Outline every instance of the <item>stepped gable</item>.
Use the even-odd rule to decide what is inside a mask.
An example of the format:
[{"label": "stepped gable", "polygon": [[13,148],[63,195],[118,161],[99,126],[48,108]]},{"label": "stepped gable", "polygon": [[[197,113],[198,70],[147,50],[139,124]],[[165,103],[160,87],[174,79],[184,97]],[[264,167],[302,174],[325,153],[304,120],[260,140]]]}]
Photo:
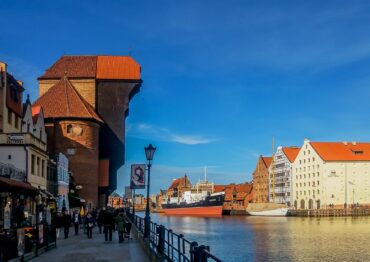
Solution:
[{"label": "stepped gable", "polygon": [[310,142],[311,145],[320,157],[325,161],[370,161],[370,143],[346,142]]},{"label": "stepped gable", "polygon": [[38,78],[39,80],[46,79],[58,79],[66,76],[71,79],[76,78],[91,78],[105,80],[133,80],[140,81],[141,67],[131,56],[87,56],[79,55],[75,56],[71,55],[72,56],[63,56],[49,68],[45,72],[42,76]]},{"label": "stepped gable", "polygon": [[300,147],[296,147],[292,146],[294,147],[283,147],[282,150],[290,162],[293,163],[297,156],[300,150]]},{"label": "stepped gable", "polygon": [[57,79],[62,78],[66,75],[69,78],[95,78],[96,76],[97,60],[97,56],[63,56],[58,60],[49,68],[46,71],[39,79]]},{"label": "stepped gable", "polygon": [[33,106],[42,106],[44,111],[45,118],[75,118],[92,119],[98,122],[103,122],[101,118],[97,115],[93,108],[81,97],[73,85],[68,79],[67,77],[64,77],[59,81],[37,100],[34,102]]}]

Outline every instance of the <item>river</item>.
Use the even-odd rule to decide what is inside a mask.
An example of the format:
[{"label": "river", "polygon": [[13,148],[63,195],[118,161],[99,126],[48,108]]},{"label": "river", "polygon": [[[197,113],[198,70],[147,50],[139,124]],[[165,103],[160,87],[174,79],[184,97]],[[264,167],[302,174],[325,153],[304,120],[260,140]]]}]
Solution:
[{"label": "river", "polygon": [[196,241],[200,244],[209,245],[212,253],[225,261],[370,261],[370,217],[305,218],[295,217],[262,217],[240,216],[224,216],[220,218],[206,218],[166,216],[162,214],[151,214],[152,220],[178,233],[182,233],[190,241]]}]

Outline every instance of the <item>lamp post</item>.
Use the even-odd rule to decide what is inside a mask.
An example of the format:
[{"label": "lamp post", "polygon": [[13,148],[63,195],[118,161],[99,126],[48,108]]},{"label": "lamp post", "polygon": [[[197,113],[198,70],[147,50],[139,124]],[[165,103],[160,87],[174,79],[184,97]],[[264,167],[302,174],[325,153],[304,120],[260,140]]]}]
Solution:
[{"label": "lamp post", "polygon": [[154,154],[156,150],[156,148],[151,145],[153,144],[149,144],[148,146],[144,148],[145,150],[146,157],[147,161],[148,172],[147,185],[147,199],[145,217],[144,237],[145,238],[149,238],[150,234],[150,211],[149,200],[150,180],[150,176],[151,162],[153,159]]}]

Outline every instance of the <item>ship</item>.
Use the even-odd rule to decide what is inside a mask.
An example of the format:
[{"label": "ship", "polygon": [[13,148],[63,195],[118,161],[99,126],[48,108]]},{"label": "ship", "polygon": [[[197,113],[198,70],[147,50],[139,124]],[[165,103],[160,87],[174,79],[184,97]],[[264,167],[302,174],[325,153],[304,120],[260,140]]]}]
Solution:
[{"label": "ship", "polygon": [[182,178],[184,182],[183,190],[179,190],[178,188],[174,188],[175,193],[164,198],[161,205],[163,210],[166,215],[194,216],[222,216],[222,212],[225,196],[225,192],[220,192],[214,193],[214,183],[207,181],[207,170],[205,167],[205,177],[203,181],[200,180],[193,186],[189,183],[186,175]]}]

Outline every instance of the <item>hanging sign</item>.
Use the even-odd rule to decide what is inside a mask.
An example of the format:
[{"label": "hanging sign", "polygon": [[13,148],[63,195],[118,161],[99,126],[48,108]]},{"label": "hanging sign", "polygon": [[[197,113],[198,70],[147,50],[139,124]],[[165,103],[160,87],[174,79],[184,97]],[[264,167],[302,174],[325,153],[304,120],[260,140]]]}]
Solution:
[{"label": "hanging sign", "polygon": [[144,164],[135,164],[131,165],[131,177],[130,188],[133,189],[144,189],[145,187],[145,169],[146,165]]}]

